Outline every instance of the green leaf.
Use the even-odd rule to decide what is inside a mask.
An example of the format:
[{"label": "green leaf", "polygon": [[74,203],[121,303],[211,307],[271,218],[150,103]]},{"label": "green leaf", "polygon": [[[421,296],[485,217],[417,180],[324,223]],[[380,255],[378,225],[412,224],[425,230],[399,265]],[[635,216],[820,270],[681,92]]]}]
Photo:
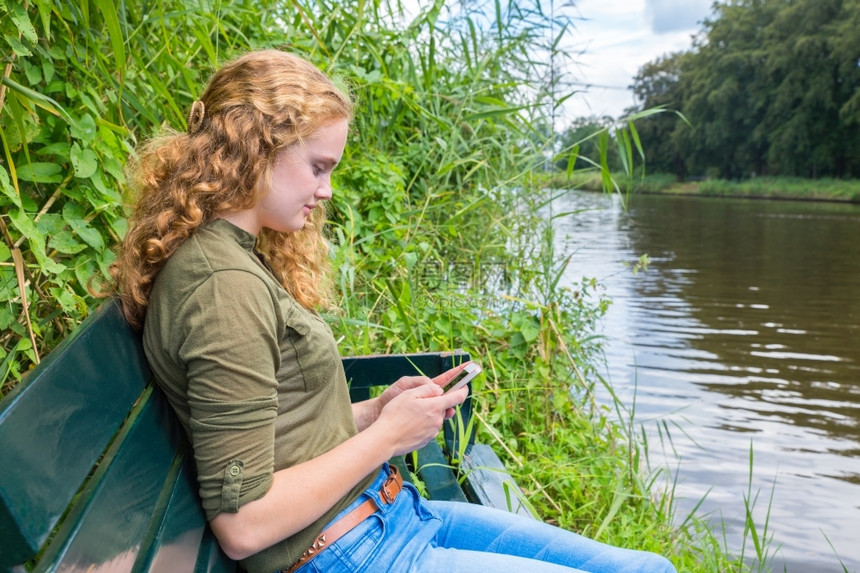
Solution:
[{"label": "green leaf", "polygon": [[110,271],[109,266],[115,261],[116,257],[115,253],[111,249],[106,249],[99,253],[96,258],[96,261],[104,277],[110,277]]},{"label": "green leaf", "polygon": [[50,83],[54,76],[55,68],[52,61],[46,58],[42,60],[42,71],[45,81]]},{"label": "green leaf", "polygon": [[[113,205],[115,206],[122,203],[122,196],[117,186],[113,185],[107,185],[103,175],[99,170],[88,179],[92,187],[87,187],[85,193],[93,207],[100,209]],[[98,193],[91,193],[92,189]]]},{"label": "green leaf", "polygon": [[209,36],[205,31],[197,27],[193,27],[192,33],[200,44],[204,49],[208,57],[209,63],[212,67],[217,67],[218,63],[217,50],[213,45]]},{"label": "green leaf", "polygon": [[65,312],[72,314],[76,311],[76,296],[65,289],[58,287],[53,287],[49,289],[54,299],[58,302]]},{"label": "green leaf", "polygon": [[101,235],[98,231],[90,226],[84,219],[85,213],[83,207],[68,201],[63,208],[63,218],[80,238],[89,245],[99,251],[103,251],[105,246]]},{"label": "green leaf", "polygon": [[85,114],[80,117],[70,122],[70,133],[72,137],[86,143],[92,143],[95,138],[97,132],[96,128],[96,124],[92,116]]},{"label": "green leaf", "polygon": [[407,269],[412,269],[415,265],[417,261],[418,257],[417,253],[411,252],[405,252],[402,256]]},{"label": "green leaf", "polygon": [[24,72],[30,85],[35,85],[39,84],[42,80],[42,72],[40,68],[31,64],[27,60],[22,60]]},{"label": "green leaf", "polygon": [[40,232],[47,237],[58,233],[64,230],[67,226],[61,215],[57,213],[44,213],[35,223]]},{"label": "green leaf", "polygon": [[54,155],[64,160],[69,160],[70,156],[70,145],[66,142],[54,142],[43,147],[37,150],[35,154],[42,155]]},{"label": "green leaf", "polygon": [[115,65],[117,70],[122,74],[125,68],[125,55],[124,40],[116,7],[115,0],[93,0],[96,6],[102,14],[105,20],[108,30],[113,51]]},{"label": "green leaf", "polygon": [[63,180],[62,171],[62,166],[55,163],[41,162],[35,162],[23,165],[18,168],[17,175],[19,179],[39,183],[58,183]]},{"label": "green leaf", "polygon": [[68,230],[64,230],[57,234],[51,236],[48,242],[49,247],[65,254],[76,254],[86,249],[88,245],[78,240],[77,236]]},{"label": "green leaf", "polygon": [[50,30],[51,17],[53,6],[53,0],[35,0],[35,3],[38,7],[42,22],[43,29],[45,35],[45,39],[49,40],[51,39]]},{"label": "green leaf", "polygon": [[26,40],[34,44],[39,40],[35,29],[30,21],[25,8],[21,5],[17,5],[12,8],[10,15],[11,20],[15,23],[16,27]]},{"label": "green leaf", "polygon": [[5,76],[0,76],[0,82],[12,90],[17,92],[34,102],[38,106],[58,116],[63,118],[66,122],[71,123],[71,118],[62,106],[53,99],[27,87],[21,85],[10,78]]},{"label": "green leaf", "polygon": [[124,237],[128,230],[128,220],[124,217],[118,217],[114,218],[110,218],[109,223],[111,230],[121,239]]},{"label": "green leaf", "polygon": [[578,144],[572,147],[570,151],[569,155],[567,159],[567,168],[566,173],[569,178],[573,173],[577,158],[578,158],[580,149],[580,145]]},{"label": "green leaf", "polygon": [[110,155],[106,155],[101,162],[104,172],[112,176],[114,179],[122,184],[126,180],[122,165],[116,157]]},{"label": "green leaf", "polygon": [[9,217],[16,229],[29,240],[39,246],[41,246],[41,250],[44,252],[45,238],[35,224],[24,211],[17,209],[9,211]]},{"label": "green leaf", "polygon": [[539,326],[532,323],[526,323],[522,325],[520,332],[527,343],[535,341],[540,333],[540,330]]},{"label": "green leaf", "polygon": [[0,330],[5,331],[10,328],[11,325],[16,322],[16,315],[5,306],[0,306]]},{"label": "green leaf", "polygon": [[11,182],[8,174],[4,167],[0,166],[0,192],[11,200],[13,204],[20,208],[22,207],[21,203],[21,199]]},{"label": "green leaf", "polygon": [[59,274],[65,271],[66,267],[47,257],[45,253],[45,247],[46,243],[44,235],[36,226],[26,213],[21,210],[16,209],[9,212],[8,216],[17,230],[27,238],[30,247],[30,251],[36,259],[42,271],[53,274]]},{"label": "green leaf", "polygon": [[88,283],[99,271],[97,264],[88,254],[83,254],[75,261],[74,268],[74,273],[79,285],[86,287]]},{"label": "green leaf", "polygon": [[82,149],[76,142],[71,146],[70,153],[70,159],[75,171],[75,176],[81,178],[89,178],[95,173],[98,167],[98,158],[92,149]]},{"label": "green leaf", "polygon": [[15,54],[20,57],[28,57],[32,55],[29,49],[20,42],[16,37],[8,35],[4,35],[4,39],[9,45],[12,49]]},{"label": "green leaf", "polygon": [[509,107],[476,113],[465,116],[463,120],[467,122],[472,122],[481,119],[492,117],[502,116],[516,113],[524,109],[528,109],[533,106],[527,105],[522,105],[524,106]]}]

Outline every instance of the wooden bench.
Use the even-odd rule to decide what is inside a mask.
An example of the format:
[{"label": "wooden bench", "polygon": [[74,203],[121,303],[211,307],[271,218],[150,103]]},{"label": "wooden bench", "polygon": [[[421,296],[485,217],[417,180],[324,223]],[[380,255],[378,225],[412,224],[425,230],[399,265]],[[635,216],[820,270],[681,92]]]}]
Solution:
[{"label": "wooden bench", "polygon": [[[5,469],[0,475],[0,571],[159,572],[235,572],[239,567],[222,553],[205,520],[196,492],[193,463],[185,437],[164,396],[153,384],[138,335],[127,326],[115,301],[104,303],[12,391],[0,404],[0,460]],[[522,495],[489,446],[474,444],[471,433],[446,422],[442,447],[434,442],[405,459],[392,460],[408,476],[419,479],[428,497],[491,505],[530,514],[518,501]],[[343,358],[353,400],[369,398],[372,386],[420,371],[431,377],[469,358],[464,352]],[[464,450],[459,479],[450,465],[449,455]],[[470,428],[471,402],[462,407],[463,428]]]}]

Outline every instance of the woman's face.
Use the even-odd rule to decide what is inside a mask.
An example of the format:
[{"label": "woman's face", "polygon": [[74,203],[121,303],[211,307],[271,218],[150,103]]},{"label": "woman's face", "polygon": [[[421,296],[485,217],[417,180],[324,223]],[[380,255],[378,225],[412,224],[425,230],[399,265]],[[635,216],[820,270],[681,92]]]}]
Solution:
[{"label": "woman's face", "polygon": [[331,173],[338,164],[342,156],[348,132],[348,120],[338,119],[327,123],[301,145],[294,145],[279,152],[271,172],[270,186],[258,205],[256,211],[259,228],[266,228],[280,232],[293,232],[301,229],[317,204],[332,197]]}]

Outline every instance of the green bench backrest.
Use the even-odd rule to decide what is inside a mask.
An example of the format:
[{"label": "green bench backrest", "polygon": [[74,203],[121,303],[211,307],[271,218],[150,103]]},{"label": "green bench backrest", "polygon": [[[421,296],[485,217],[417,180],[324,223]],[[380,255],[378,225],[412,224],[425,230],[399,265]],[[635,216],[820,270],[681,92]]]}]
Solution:
[{"label": "green bench backrest", "polygon": [[[194,472],[185,437],[162,393],[153,385],[138,335],[127,326],[115,301],[103,304],[0,403],[0,457],[5,471],[0,474],[0,572],[34,559],[36,571],[72,570],[85,571],[93,564],[110,564],[111,571],[196,572],[233,572],[237,567],[218,550],[197,499]],[[370,388],[419,371],[432,377],[469,357],[458,352],[396,356],[377,356],[343,359],[354,400],[367,397]],[[422,476],[439,496],[463,496],[449,470],[446,477]],[[455,448],[456,434],[449,425],[446,429],[447,446]],[[427,456],[442,452],[432,442]],[[463,410],[467,419],[471,411],[469,406]]]}]

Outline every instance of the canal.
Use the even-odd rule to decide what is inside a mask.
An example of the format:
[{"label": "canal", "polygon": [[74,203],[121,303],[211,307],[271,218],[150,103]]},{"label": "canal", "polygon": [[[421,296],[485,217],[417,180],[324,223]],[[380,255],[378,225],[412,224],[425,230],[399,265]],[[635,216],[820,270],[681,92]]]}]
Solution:
[{"label": "canal", "polygon": [[[704,498],[698,513],[711,515],[724,529],[730,549],[738,552],[743,542],[745,495],[756,499],[753,513],[760,536],[767,526],[774,571],[830,573],[860,571],[860,206],[847,204],[638,195],[631,198],[626,209],[617,196],[574,191],[553,202],[554,213],[577,212],[557,219],[556,245],[560,253],[573,254],[564,279],[571,285],[586,277],[598,279],[613,303],[600,328],[606,339],[606,376],[646,431],[652,466],[667,466],[677,479],[675,490],[679,520]],[[633,274],[632,265],[645,253],[651,258],[647,270]],[[749,537],[745,554],[755,555]]]}]

